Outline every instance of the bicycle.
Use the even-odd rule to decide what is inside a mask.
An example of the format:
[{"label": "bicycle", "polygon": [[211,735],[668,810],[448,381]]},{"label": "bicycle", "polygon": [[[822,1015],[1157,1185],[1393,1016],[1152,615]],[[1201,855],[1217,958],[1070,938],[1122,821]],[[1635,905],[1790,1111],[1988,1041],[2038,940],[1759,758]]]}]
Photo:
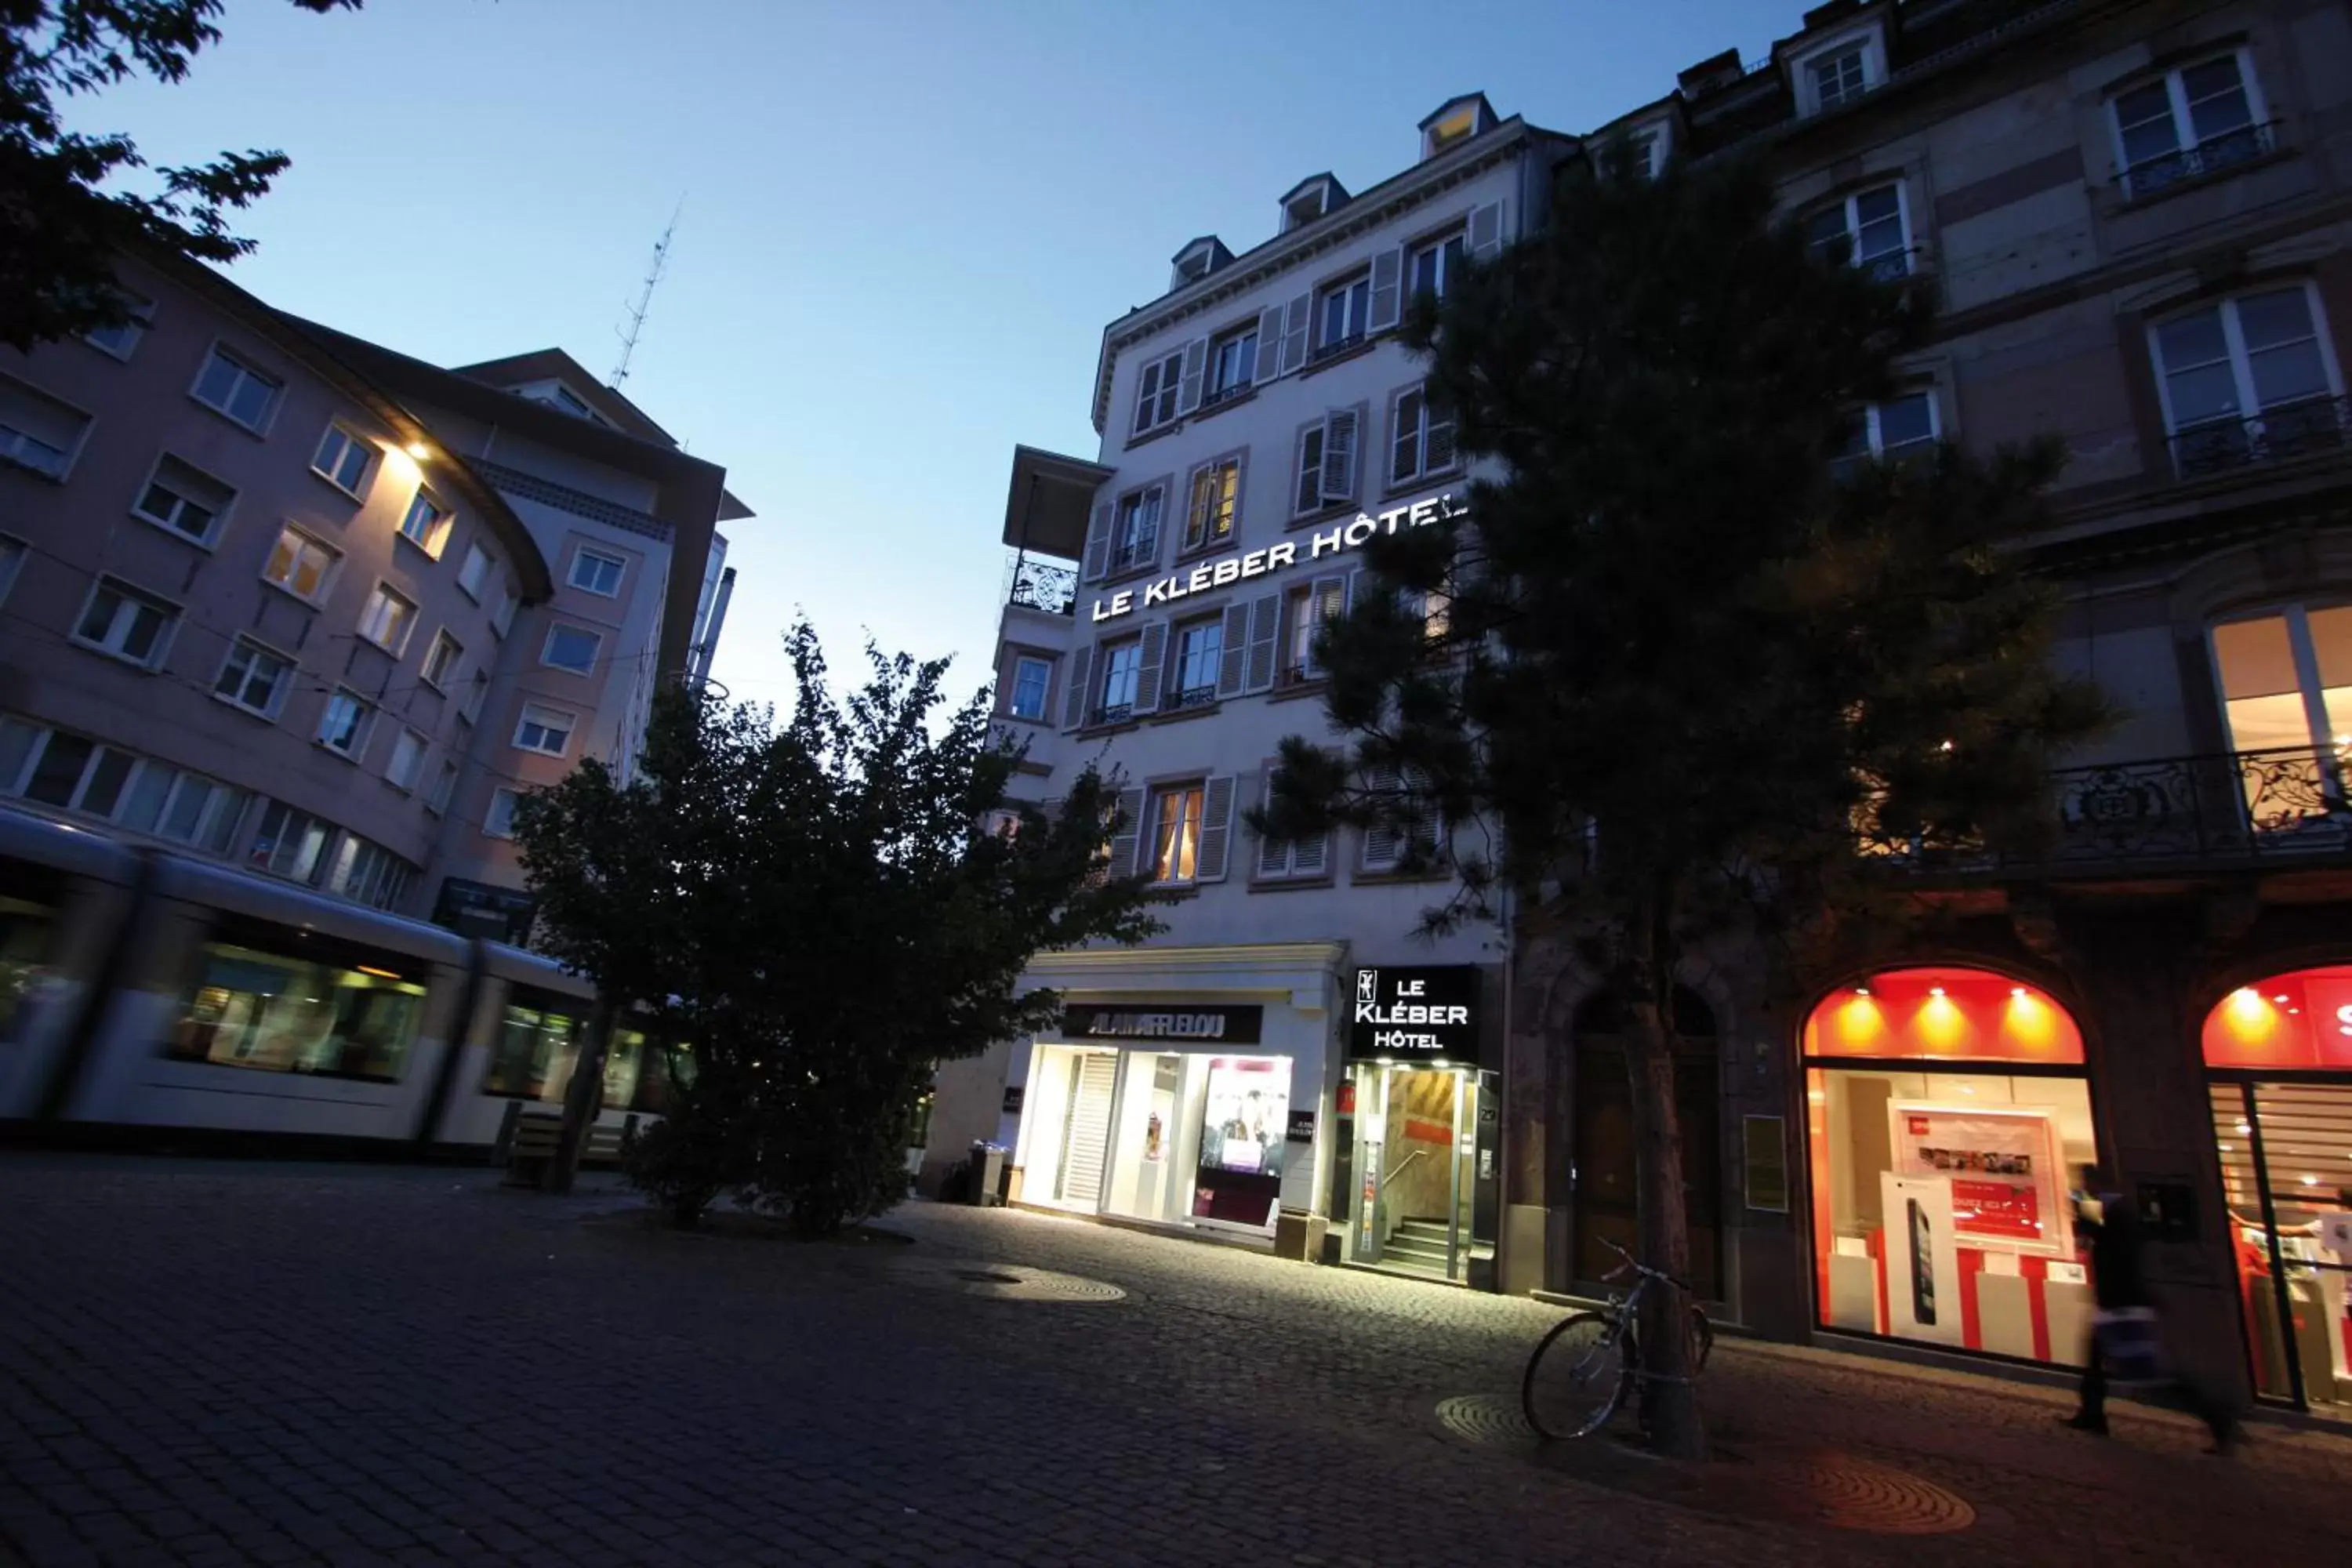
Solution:
[{"label": "bicycle", "polygon": [[[1548,1332],[1529,1357],[1522,1381],[1522,1407],[1529,1425],[1545,1439],[1560,1440],[1581,1437],[1604,1427],[1618,1412],[1634,1384],[1642,1378],[1637,1326],[1641,1301],[1654,1283],[1693,1295],[1687,1284],[1641,1263],[1623,1248],[1601,1238],[1624,1263],[1604,1278],[1612,1283],[1632,1273],[1637,1277],[1630,1292],[1612,1297],[1605,1310],[1576,1311]],[[1703,1370],[1712,1347],[1712,1327],[1695,1300],[1690,1306],[1695,1354],[1693,1374]]]}]

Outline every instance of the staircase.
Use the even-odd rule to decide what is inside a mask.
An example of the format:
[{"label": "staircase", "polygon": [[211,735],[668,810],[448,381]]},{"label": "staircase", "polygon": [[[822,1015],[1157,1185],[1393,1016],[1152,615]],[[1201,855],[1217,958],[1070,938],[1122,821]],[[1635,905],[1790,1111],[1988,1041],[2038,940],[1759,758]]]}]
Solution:
[{"label": "staircase", "polygon": [[1388,1239],[1381,1257],[1381,1267],[1444,1279],[1447,1278],[1448,1228],[1444,1219],[1411,1218],[1402,1220]]}]

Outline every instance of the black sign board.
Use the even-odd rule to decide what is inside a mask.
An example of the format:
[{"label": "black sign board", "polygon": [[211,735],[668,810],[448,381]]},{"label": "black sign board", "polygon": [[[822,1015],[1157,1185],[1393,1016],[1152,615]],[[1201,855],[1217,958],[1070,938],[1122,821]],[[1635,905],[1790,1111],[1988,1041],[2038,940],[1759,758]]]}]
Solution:
[{"label": "black sign board", "polygon": [[1288,1114],[1286,1142],[1296,1143],[1312,1143],[1315,1134],[1317,1116],[1313,1110],[1292,1110]]},{"label": "black sign board", "polygon": [[1444,1058],[1475,1064],[1479,1055],[1480,975],[1475,965],[1362,968],[1357,971],[1349,1009],[1349,1052],[1351,1058],[1405,1060]]},{"label": "black sign board", "polygon": [[1071,1004],[1065,1008],[1063,1037],[1071,1040],[1132,1040],[1251,1045],[1261,1040],[1263,1007],[1258,1005],[1236,1005],[1178,1000],[1124,1003],[1112,1006]]},{"label": "black sign board", "polygon": [[1003,1115],[1019,1115],[1023,1110],[1025,1096],[1025,1085],[1008,1085],[1003,1091],[1002,1111]]}]

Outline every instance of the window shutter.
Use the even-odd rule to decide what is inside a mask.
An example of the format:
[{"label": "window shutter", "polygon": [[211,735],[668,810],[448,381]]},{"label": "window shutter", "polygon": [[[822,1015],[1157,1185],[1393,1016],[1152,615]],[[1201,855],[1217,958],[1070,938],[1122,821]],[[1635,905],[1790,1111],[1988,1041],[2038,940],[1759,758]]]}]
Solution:
[{"label": "window shutter", "polygon": [[1119,791],[1116,799],[1120,825],[1110,839],[1109,870],[1112,877],[1126,877],[1137,870],[1146,792],[1137,788]]},{"label": "window shutter", "polygon": [[[1258,835],[1255,875],[1260,879],[1286,876],[1290,868],[1292,847],[1264,835]],[[1252,792],[1263,808],[1270,807],[1272,796],[1272,774],[1260,779],[1252,774]]]},{"label": "window shutter", "polygon": [[1201,401],[1208,341],[1204,336],[1194,340],[1183,351],[1182,372],[1177,410],[1180,416],[1196,410]]},{"label": "window shutter", "polygon": [[1400,249],[1392,249],[1375,255],[1370,267],[1370,287],[1367,331],[1375,333],[1395,328],[1401,320],[1402,282],[1404,253]]},{"label": "window shutter", "polygon": [[1322,498],[1325,502],[1353,500],[1356,495],[1356,462],[1360,417],[1356,410],[1334,410],[1326,417],[1321,484]]},{"label": "window shutter", "polygon": [[1323,496],[1321,473],[1325,447],[1323,425],[1316,424],[1304,428],[1299,437],[1297,479],[1294,503],[1294,516],[1320,510]]},{"label": "window shutter", "polygon": [[1281,353],[1284,334],[1284,310],[1279,305],[1264,310],[1259,319],[1255,383],[1263,385],[1282,374]]},{"label": "window shutter", "polygon": [[1421,428],[1424,416],[1424,395],[1417,389],[1400,394],[1393,406],[1391,427],[1391,461],[1390,478],[1391,484],[1412,479],[1419,470]]},{"label": "window shutter", "polygon": [[1196,859],[1196,880],[1204,882],[1225,879],[1237,780],[1233,774],[1210,777],[1204,788],[1202,821]]},{"label": "window shutter", "polygon": [[1237,603],[1227,607],[1223,614],[1221,639],[1221,663],[1217,684],[1218,697],[1222,699],[1241,695],[1247,686],[1251,605]]},{"label": "window shutter", "polygon": [[1256,599],[1249,605],[1249,628],[1245,689],[1252,693],[1270,689],[1275,681],[1281,615],[1281,596],[1278,592]]},{"label": "window shutter", "polygon": [[1328,828],[1324,833],[1297,842],[1290,847],[1290,870],[1301,877],[1320,874],[1326,868],[1331,831]]},{"label": "window shutter", "polygon": [[1105,501],[1095,508],[1086,540],[1084,557],[1084,574],[1087,581],[1098,583],[1106,574],[1115,506],[1115,501]]},{"label": "window shutter", "polygon": [[1350,570],[1347,579],[1345,604],[1351,610],[1362,605],[1369,588],[1366,570],[1361,568]]},{"label": "window shutter", "polygon": [[[1366,869],[1382,869],[1392,866],[1399,857],[1400,838],[1392,826],[1381,822],[1365,829],[1362,862]],[[1365,781],[1368,791],[1376,795],[1392,793],[1398,788],[1399,775],[1393,767],[1379,767],[1368,771]]]},{"label": "window shutter", "polygon": [[1162,666],[1166,652],[1168,627],[1165,622],[1148,625],[1143,630],[1140,640],[1140,656],[1133,711],[1139,714],[1155,710],[1159,707],[1162,680]]},{"label": "window shutter", "polygon": [[1423,416],[1427,422],[1423,473],[1437,473],[1451,468],[1456,460],[1455,425],[1452,418],[1439,416],[1436,411],[1424,405]]},{"label": "window shutter", "polygon": [[1507,202],[1498,201],[1472,208],[1467,226],[1468,249],[1471,256],[1480,260],[1491,259],[1503,247]]},{"label": "window shutter", "polygon": [[1084,725],[1095,648],[1090,645],[1083,645],[1073,651],[1066,667],[1063,730],[1075,730]]},{"label": "window shutter", "polygon": [[1312,313],[1313,299],[1311,292],[1299,294],[1290,301],[1286,310],[1282,346],[1282,372],[1286,374],[1304,368],[1308,354],[1308,335]]}]

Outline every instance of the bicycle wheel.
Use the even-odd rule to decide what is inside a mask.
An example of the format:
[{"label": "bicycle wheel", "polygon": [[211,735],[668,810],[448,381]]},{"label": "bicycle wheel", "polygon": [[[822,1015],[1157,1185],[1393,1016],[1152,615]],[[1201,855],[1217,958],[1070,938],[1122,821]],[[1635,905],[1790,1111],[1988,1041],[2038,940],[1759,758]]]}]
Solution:
[{"label": "bicycle wheel", "polygon": [[1703,1310],[1695,1304],[1691,1308],[1694,1355],[1693,1374],[1704,1372],[1710,1355],[1714,1338],[1711,1324]]},{"label": "bicycle wheel", "polygon": [[1528,1423],[1545,1438],[1562,1440],[1584,1436],[1606,1425],[1622,1402],[1634,1368],[1635,1353],[1631,1341],[1612,1317],[1586,1310],[1570,1316],[1550,1330],[1531,1355],[1523,1376],[1522,1405]]}]

